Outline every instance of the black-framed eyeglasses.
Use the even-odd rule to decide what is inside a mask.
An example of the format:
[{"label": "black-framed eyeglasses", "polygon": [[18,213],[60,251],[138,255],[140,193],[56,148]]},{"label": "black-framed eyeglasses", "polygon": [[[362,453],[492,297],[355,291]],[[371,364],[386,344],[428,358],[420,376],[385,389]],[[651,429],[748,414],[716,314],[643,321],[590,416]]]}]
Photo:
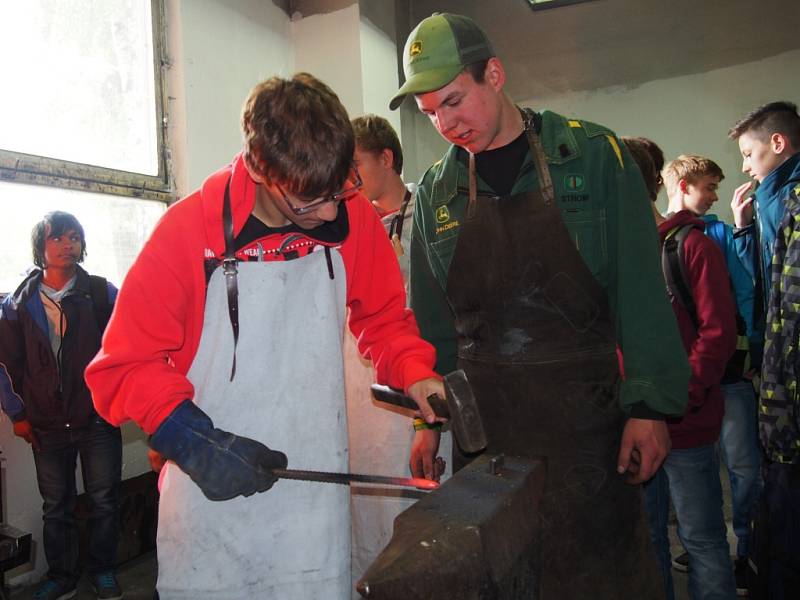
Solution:
[{"label": "black-framed eyeglasses", "polygon": [[352,168],[355,176],[351,186],[329,195],[317,198],[300,207],[294,206],[281,186],[276,181],[275,185],[281,193],[286,203],[295,215],[301,216],[317,210],[326,203],[333,202],[347,201],[356,195],[363,186],[363,182],[357,168],[354,164]]}]

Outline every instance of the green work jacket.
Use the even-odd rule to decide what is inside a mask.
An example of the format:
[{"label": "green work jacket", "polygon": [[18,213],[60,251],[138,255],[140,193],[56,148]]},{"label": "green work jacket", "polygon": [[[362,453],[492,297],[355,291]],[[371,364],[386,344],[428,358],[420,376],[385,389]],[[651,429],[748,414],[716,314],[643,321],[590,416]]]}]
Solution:
[{"label": "green work jacket", "polygon": [[[607,292],[616,325],[617,342],[623,354],[625,375],[619,394],[622,410],[633,416],[682,415],[686,407],[690,369],[666,291],[660,264],[660,247],[650,203],[640,172],[629,153],[609,129],[586,121],[572,120],[551,112],[541,113],[541,137],[556,195],[566,228],[594,277]],[[424,174],[417,191],[417,207],[414,213],[410,262],[410,301],[424,338],[437,348],[437,371],[444,374],[456,368],[456,334],[446,293],[448,272],[468,198],[467,152],[454,146]],[[517,177],[512,194],[539,189],[538,177],[530,151]],[[483,194],[495,194],[478,176],[478,202]],[[531,223],[531,236],[536,236],[536,223]]]}]

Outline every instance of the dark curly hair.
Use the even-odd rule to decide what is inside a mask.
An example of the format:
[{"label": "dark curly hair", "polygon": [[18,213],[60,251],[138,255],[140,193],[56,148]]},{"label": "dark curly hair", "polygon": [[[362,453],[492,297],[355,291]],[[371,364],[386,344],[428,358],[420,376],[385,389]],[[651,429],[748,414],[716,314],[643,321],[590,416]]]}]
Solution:
[{"label": "dark curly hair", "polygon": [[350,173],[355,145],[353,129],[346,111],[338,97],[327,85],[308,73],[297,73],[291,80],[273,77],[257,85],[251,92],[243,107],[241,122],[245,144],[244,156],[252,170],[272,181],[278,182],[294,193],[309,198],[317,197],[341,189]]},{"label": "dark curly hair", "polygon": [[83,227],[74,215],[61,211],[53,211],[46,214],[43,219],[34,226],[31,233],[32,251],[33,261],[36,266],[43,269],[46,268],[44,256],[45,248],[45,244],[47,237],[59,236],[66,232],[73,230],[78,233],[81,240],[81,252],[78,262],[82,262],[86,255],[86,241]]}]

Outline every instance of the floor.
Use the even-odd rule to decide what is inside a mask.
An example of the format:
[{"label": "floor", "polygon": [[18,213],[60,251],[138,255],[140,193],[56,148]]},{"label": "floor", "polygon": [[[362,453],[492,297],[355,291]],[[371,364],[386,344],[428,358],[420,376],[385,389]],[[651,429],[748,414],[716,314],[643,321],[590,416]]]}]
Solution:
[{"label": "floor", "polygon": [[[123,590],[125,600],[153,600],[157,571],[157,564],[154,552],[128,562],[119,567],[117,575],[119,583]],[[87,577],[83,577],[78,586],[78,594],[73,598],[77,600],[95,600],[95,595]],[[12,590],[10,600],[31,600],[38,586],[32,586],[27,588]]]},{"label": "floor", "polygon": [[[152,600],[156,582],[157,568],[155,553],[151,553],[122,565],[118,571],[118,577],[120,584],[124,591],[124,600]],[[676,600],[690,600],[688,592],[688,574],[673,569]],[[728,537],[731,548],[735,548],[735,540],[730,525],[731,511],[729,491],[727,476],[723,470],[724,509],[726,520],[728,524]],[[88,579],[84,577],[79,584],[79,592],[75,600],[94,600],[95,596],[92,592]],[[674,557],[682,552],[676,533],[676,525],[673,518],[670,523],[671,552]],[[31,600],[36,587],[12,590],[11,600]]]}]

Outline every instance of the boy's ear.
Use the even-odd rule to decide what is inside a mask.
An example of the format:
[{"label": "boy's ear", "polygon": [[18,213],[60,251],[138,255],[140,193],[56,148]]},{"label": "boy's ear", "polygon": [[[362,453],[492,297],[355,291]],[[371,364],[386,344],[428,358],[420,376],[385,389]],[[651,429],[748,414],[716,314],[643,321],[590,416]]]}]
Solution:
[{"label": "boy's ear", "polygon": [[770,146],[774,153],[779,155],[786,151],[790,146],[790,145],[787,139],[783,134],[779,132],[774,132],[770,137]]},{"label": "boy's ear", "polygon": [[678,183],[679,189],[682,194],[688,194],[688,188],[689,184],[687,180],[685,179],[680,179]]},{"label": "boy's ear", "polygon": [[380,156],[381,164],[387,168],[393,168],[394,157],[393,152],[390,148],[385,148],[381,151]]},{"label": "boy's ear", "polygon": [[502,90],[505,84],[506,76],[503,64],[497,57],[493,57],[488,60],[484,75],[484,81],[487,82],[498,92]]}]

